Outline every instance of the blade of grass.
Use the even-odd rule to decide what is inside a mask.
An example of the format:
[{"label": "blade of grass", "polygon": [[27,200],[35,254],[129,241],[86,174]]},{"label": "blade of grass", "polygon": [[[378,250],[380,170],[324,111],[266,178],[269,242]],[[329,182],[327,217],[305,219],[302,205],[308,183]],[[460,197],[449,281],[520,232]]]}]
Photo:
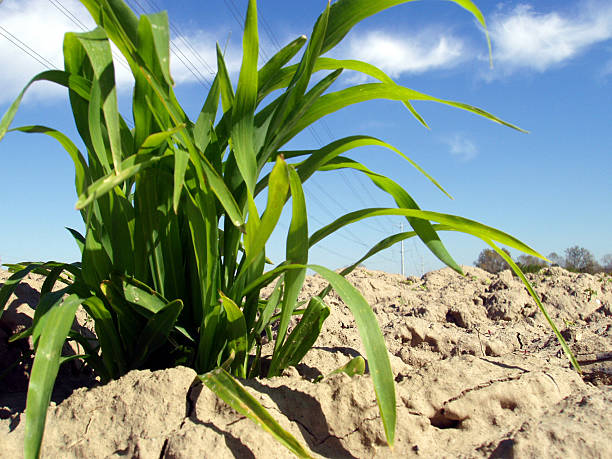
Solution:
[{"label": "blade of grass", "polygon": [[389,446],[393,446],[396,422],[396,401],[394,379],[385,342],[373,310],[360,293],[342,276],[322,266],[314,265],[307,266],[324,277],[333,287],[336,292],[351,311],[355,319],[360,337],[365,350],[384,429]]},{"label": "blade of grass", "polygon": [[[282,157],[278,157],[277,161],[270,174],[266,209],[260,221],[257,225],[250,225],[251,219],[247,223],[247,232],[244,238],[244,244],[247,255],[247,260],[244,266],[248,266],[254,259],[258,255],[264,250],[265,245],[275,228],[280,217],[287,198],[287,194],[289,190],[289,167]],[[249,212],[252,217],[256,216],[257,210],[253,202],[253,212]]]},{"label": "blade of grass", "polygon": [[278,423],[260,403],[251,395],[245,390],[243,386],[224,370],[220,368],[198,376],[203,383],[220,398],[235,410],[250,419],[272,435],[278,441],[286,447],[299,458],[311,458],[313,457],[307,449],[289,433],[282,428]]},{"label": "blade of grass", "polygon": [[441,99],[407,88],[395,84],[381,83],[366,83],[323,95],[314,103],[303,117],[285,137],[283,143],[288,141],[311,124],[327,115],[350,105],[370,100],[381,99],[404,101],[409,100],[415,100],[432,101],[463,109],[484,117],[490,120],[522,132],[526,132],[520,128],[497,117],[481,109],[467,104]]},{"label": "blade of grass", "polygon": [[59,299],[45,314],[44,329],[39,331],[40,335],[30,378],[25,414],[26,418],[25,435],[25,458],[39,458],[48,405],[49,406],[53,386],[59,369],[60,355],[63,344],[70,330],[78,307],[84,300],[73,294],[64,300]]},{"label": "blade of grass", "polygon": [[[348,168],[362,172],[378,187],[393,197],[398,207],[419,210],[419,207],[410,195],[398,184],[392,180],[382,175],[373,172],[359,162],[341,157],[336,157],[320,168],[320,170],[327,171],[331,171]],[[444,263],[459,273],[463,274],[462,270],[452,257],[432,227],[431,223],[426,220],[407,217],[409,223],[417,233],[419,237],[434,255]]]},{"label": "blade of grass", "polygon": [[[292,218],[287,236],[286,251],[286,261],[291,264],[306,264],[308,260],[308,225],[305,198],[299,177],[296,171],[290,166],[289,176],[292,199]],[[279,323],[271,367],[274,367],[278,358],[278,352],[284,341],[288,325],[306,274],[306,269],[301,269],[288,271],[285,275],[285,285],[281,311],[281,318]]]},{"label": "blade of grass", "polygon": [[[333,3],[330,14],[328,29],[322,49],[321,54],[325,53],[337,45],[357,23],[381,11],[394,6],[410,2],[415,0],[378,0],[374,2],[370,0],[339,0]],[[474,15],[474,16],[486,31],[486,26],[483,15],[474,4],[469,0],[448,0],[457,4]],[[489,43],[489,38],[487,33],[487,40]]]},{"label": "blade of grass", "polygon": [[406,216],[438,222],[447,225],[455,230],[473,235],[482,239],[489,239],[497,241],[528,254],[543,258],[540,254],[514,237],[504,232],[472,220],[457,216],[428,211],[409,209],[379,208],[371,208],[348,213],[326,226],[320,229],[311,236],[309,241],[310,247],[345,225],[364,219],[376,216],[393,215]]},{"label": "blade of grass", "polygon": [[257,101],[258,74],[257,69],[258,50],[257,9],[256,0],[249,0],[243,38],[243,58],[236,93],[235,103],[232,112],[232,134],[233,146],[236,162],[248,190],[252,194],[254,190],[257,172],[256,155],[253,144],[254,126],[254,113]]},{"label": "blade of grass", "polygon": [[538,307],[546,319],[558,340],[564,352],[570,361],[575,370],[580,374],[583,374],[579,364],[574,355],[561,334],[558,330],[554,322],[544,307],[539,298],[539,297],[519,267],[512,259],[512,258],[496,245],[493,241],[483,238],[482,239],[488,244],[506,261],[521,280],[536,303]]},{"label": "blade of grass", "polygon": [[141,333],[137,342],[138,344],[134,354],[132,366],[136,368],[140,367],[146,360],[149,355],[167,342],[168,335],[174,327],[180,313],[183,308],[183,302],[179,299],[166,304],[163,308],[150,317]]},{"label": "blade of grass", "polygon": [[287,337],[286,341],[279,350],[279,354],[274,368],[271,367],[268,376],[278,376],[284,368],[297,365],[314,344],[320,333],[324,320],[330,315],[330,308],[318,298],[312,297],[298,324],[295,328]]},{"label": "blade of grass", "polygon": [[246,366],[247,338],[246,322],[242,312],[235,302],[226,296],[221,292],[219,292],[221,299],[222,305],[225,311],[227,319],[227,349],[234,352],[235,356],[231,366],[233,371],[237,372],[237,375],[242,378],[246,378]]}]

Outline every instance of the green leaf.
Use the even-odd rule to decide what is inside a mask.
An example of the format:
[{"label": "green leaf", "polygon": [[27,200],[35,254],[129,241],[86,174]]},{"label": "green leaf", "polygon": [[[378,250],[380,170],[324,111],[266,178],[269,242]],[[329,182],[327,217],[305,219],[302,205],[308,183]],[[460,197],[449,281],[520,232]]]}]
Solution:
[{"label": "green leaf", "polygon": [[[374,184],[393,197],[398,207],[402,208],[419,209],[419,207],[410,195],[398,184],[392,180],[384,176],[371,171],[360,163],[343,157],[336,157],[320,168],[320,170],[329,171],[338,170],[344,168],[350,168],[362,172],[371,179]],[[406,218],[417,233],[419,237],[436,257],[460,274],[464,274],[460,267],[448,252],[429,221],[410,217]]]},{"label": "green leaf", "polygon": [[214,80],[194,127],[194,138],[195,144],[200,151],[205,151],[207,146],[211,141],[211,132],[213,129],[212,125],[213,125],[217,112],[220,93],[219,75]]},{"label": "green leaf", "polygon": [[[92,94],[98,92],[93,89],[99,87],[99,94],[102,110],[104,114],[104,122],[106,129],[114,167],[117,172],[121,171],[122,150],[121,146],[118,108],[112,56],[110,45],[105,30],[100,28],[93,31],[76,34],[66,34],[65,43],[69,43],[71,35],[80,43],[89,58],[95,77],[92,86]],[[96,130],[101,126],[99,119],[96,124]],[[100,150],[97,155],[103,155]],[[97,106],[92,103],[93,108]]]},{"label": "green leaf", "polygon": [[[278,157],[275,165],[270,175],[266,210],[258,224],[250,224],[251,218],[247,223],[247,232],[244,238],[245,249],[248,257],[245,266],[248,266],[252,260],[264,250],[267,241],[276,227],[286,201],[289,188],[289,167],[282,157]],[[249,212],[250,217],[257,217],[257,210],[253,202],[253,212]]]},{"label": "green leaf", "polygon": [[363,375],[366,368],[366,364],[365,360],[362,356],[358,356],[353,358],[348,362],[344,365],[338,368],[324,377],[326,378],[335,374],[344,373],[351,377],[358,375]]},{"label": "green leaf", "polygon": [[242,385],[223,369],[219,368],[208,373],[198,376],[203,383],[220,398],[236,411],[250,419],[272,435],[278,441],[289,449],[292,453],[301,458],[311,458],[313,457],[305,447],[289,433],[282,428],[278,423],[260,403],[244,389]]},{"label": "green leaf", "polygon": [[558,330],[554,322],[544,307],[532,286],[523,273],[519,266],[513,261],[511,257],[496,245],[493,241],[482,238],[489,245],[507,262],[524,284],[540,310],[546,319],[553,332],[559,341],[565,354],[566,354],[575,370],[580,374],[582,374],[580,366],[574,355],[561,334]]},{"label": "green leaf", "polygon": [[268,326],[273,315],[280,302],[281,297],[282,293],[282,278],[277,283],[265,304],[265,306],[261,312],[257,323],[254,329],[254,334],[258,335],[262,333],[267,326]]},{"label": "green leaf", "polygon": [[123,277],[122,282],[123,292],[127,301],[137,305],[155,314],[167,307],[168,301],[150,287],[134,278]]},{"label": "green leaf", "polygon": [[217,43],[216,49],[218,78],[221,96],[222,106],[224,113],[232,113],[231,110],[234,104],[235,97],[232,85],[222,52],[218,44]]},{"label": "green leaf", "polygon": [[369,209],[364,209],[349,213],[339,218],[333,222],[317,231],[310,237],[309,244],[313,245],[342,227],[365,218],[386,215],[396,215],[410,217],[438,222],[449,226],[454,230],[466,233],[471,234],[482,239],[492,239],[528,254],[543,258],[536,251],[512,236],[499,230],[462,217],[434,212],[410,209],[378,208],[373,208]]},{"label": "green leaf", "polygon": [[32,369],[29,383],[25,417],[26,415],[25,438],[25,458],[31,458],[39,457],[48,406],[50,402],[53,386],[59,369],[61,349],[71,327],[78,307],[83,300],[73,293],[64,300],[58,299],[45,314],[44,329],[39,330],[40,336]]},{"label": "green leaf", "polygon": [[216,361],[219,354],[222,350],[224,343],[219,340],[215,341],[221,319],[222,309],[221,305],[217,304],[209,307],[203,319],[200,329],[200,334],[196,364],[196,372],[206,371],[212,367],[216,366]]},{"label": "green leaf", "polygon": [[324,165],[325,165],[341,154],[349,150],[365,146],[379,146],[390,150],[397,154],[407,161],[446,195],[452,198],[441,185],[415,162],[399,150],[390,144],[374,137],[358,135],[343,138],[332,142],[316,151],[300,151],[282,152],[291,157],[308,154],[308,157],[297,168],[300,177],[303,183]]},{"label": "green leaf", "polygon": [[104,27],[106,31],[125,57],[130,62],[137,38],[137,32],[138,18],[126,4],[123,0],[81,0],[81,2],[89,11],[92,17],[100,27]]},{"label": "green leaf", "polygon": [[[415,0],[379,0],[375,1],[367,0],[339,0],[333,3],[329,17],[328,26],[326,35],[321,54],[325,53],[337,45],[357,23],[379,12],[391,7]],[[483,16],[474,4],[469,0],[450,0],[472,13],[486,30],[486,26]]]},{"label": "green leaf", "polygon": [[336,292],[351,311],[355,319],[360,336],[366,353],[378,404],[388,444],[393,447],[396,422],[396,403],[394,379],[385,342],[374,313],[362,295],[342,276],[324,267],[316,265],[309,265],[308,267],[324,277],[333,287]]},{"label": "green leaf", "polygon": [[[291,166],[289,172],[290,186],[292,198],[292,217],[286,243],[286,258],[288,264],[306,264],[308,260],[308,225],[305,198],[299,177],[296,171]],[[306,274],[306,269],[290,270],[285,275],[285,288],[282,302],[281,315],[271,367],[275,365],[278,351],[283,343],[286,334],[287,328]]]},{"label": "green leaf", "polygon": [[242,312],[235,302],[226,296],[221,292],[219,292],[221,299],[222,305],[225,311],[227,318],[227,327],[226,332],[227,348],[230,352],[234,350],[235,356],[232,365],[232,369],[238,372],[238,375],[243,378],[246,377],[246,359],[247,345],[246,324],[244,316]]},{"label": "green leaf", "polygon": [[262,101],[269,93],[272,89],[272,84],[275,80],[278,73],[282,72],[281,68],[295,56],[307,41],[307,37],[303,35],[288,44],[279,51],[259,70],[258,77],[258,103]]},{"label": "green leaf", "polygon": [[[273,152],[287,141],[287,132],[291,133],[293,128],[302,118],[306,114],[310,108],[320,97],[336,80],[340,75],[343,69],[338,69],[325,77],[317,83],[293,105],[293,109],[288,115],[284,122],[282,127],[276,135],[271,136],[271,141],[262,154],[260,159],[260,163],[265,163],[268,159],[270,152]],[[273,128],[269,127],[269,130]]]},{"label": "green leaf", "polygon": [[99,179],[87,188],[86,192],[80,195],[74,207],[78,210],[85,208],[96,199],[103,196],[113,189],[140,172],[154,165],[161,158],[141,155],[134,155],[122,162],[121,172],[115,174],[111,173]]},{"label": "green leaf", "polygon": [[284,94],[279,99],[279,103],[275,111],[269,126],[267,138],[271,140],[276,136],[281,126],[285,126],[285,122],[294,112],[296,107],[304,95],[311,77],[314,64],[321,51],[321,47],[327,26],[329,11],[329,2],[327,7],[318,19],[313,29],[310,41]]},{"label": "green leaf", "polygon": [[158,349],[167,342],[169,334],[172,330],[180,313],[183,308],[183,304],[182,300],[178,299],[167,304],[149,319],[139,337],[137,348],[134,354],[133,367],[137,368],[144,364],[151,353]]},{"label": "green leaf", "polygon": [[83,253],[85,245],[85,237],[80,233],[72,228],[70,228],[66,227],[66,228],[71,234],[75,240],[79,249],[80,252]]},{"label": "green leaf", "polygon": [[195,269],[191,269],[191,275],[195,277],[192,283],[197,292],[192,295],[192,319],[195,324],[201,324],[208,312],[206,308],[211,308],[217,299],[219,259],[219,231],[216,218],[216,206],[214,197],[209,191],[198,190],[194,197],[188,192],[184,207],[189,224],[191,244],[190,253],[194,260]]},{"label": "green leaf", "polygon": [[170,88],[175,84],[170,75],[170,43],[169,24],[166,11],[141,16],[141,21],[149,21],[151,33],[153,39],[154,49],[156,56],[155,62],[162,75],[165,82]]},{"label": "green leaf", "polygon": [[318,297],[312,297],[297,326],[287,337],[285,342],[278,352],[278,356],[274,363],[274,368],[271,367],[268,376],[278,376],[284,368],[297,365],[314,344],[320,333],[324,320],[330,315],[330,309]]},{"label": "green leaf", "polygon": [[[83,82],[83,80],[79,78],[74,78],[67,72],[56,70],[50,70],[39,73],[29,81],[19,94],[18,96],[5,113],[0,121],[0,141],[4,137],[10,126],[16,114],[25,93],[32,84],[38,81],[50,81],[64,86],[69,87],[71,82]],[[89,87],[82,90],[88,94],[89,94]],[[84,86],[89,86],[86,82]]]},{"label": "green leaf", "polygon": [[[142,171],[154,165],[161,159],[162,155],[152,156],[155,152],[167,143],[168,139],[185,126],[181,125],[163,132],[154,133],[147,137],[140,147],[137,153],[125,159],[121,164],[121,172],[109,174],[99,179],[89,186],[86,191],[80,195],[76,205],[76,209],[82,209],[88,205],[97,198],[103,196],[115,187],[120,185]],[[164,151],[159,151],[159,153],[164,153]]]},{"label": "green leaf", "polygon": [[32,271],[40,265],[31,264],[26,267],[18,271],[12,275],[5,281],[3,285],[0,289],[0,318],[1,318],[6,304],[8,300],[13,293],[16,288],[23,279]]},{"label": "green leaf", "polygon": [[304,116],[287,135],[285,142],[319,119],[350,105],[371,100],[382,99],[404,101],[420,100],[437,102],[466,110],[508,127],[524,132],[521,128],[507,122],[479,108],[466,104],[437,98],[399,85],[387,83],[365,83],[323,95],[313,104]]},{"label": "green leaf", "polygon": [[96,335],[100,344],[102,352],[103,362],[110,378],[116,378],[123,374],[127,371],[128,367],[126,360],[126,354],[123,348],[119,334],[110,311],[100,298],[93,296],[88,298],[83,302],[83,306],[91,317],[94,319]]},{"label": "green leaf", "polygon": [[117,326],[118,334],[122,343],[122,347],[126,352],[126,361],[130,361],[133,356],[133,343],[138,342],[138,338],[144,325],[145,321],[124,298],[120,280],[115,278],[111,281],[105,281],[101,283],[100,288],[112,310],[116,315]]},{"label": "green leaf", "polygon": [[238,168],[245,182],[248,191],[253,194],[257,172],[256,155],[253,145],[254,113],[257,101],[258,76],[257,67],[258,50],[257,9],[255,0],[249,0],[243,38],[243,58],[237,87],[235,103],[232,112],[232,138],[235,157]]},{"label": "green leaf", "polygon": [[32,339],[33,347],[36,348],[38,344],[41,334],[47,326],[46,322],[50,317],[45,314],[60,302],[64,295],[68,293],[69,289],[68,287],[42,295],[37,305],[34,316],[32,326]]}]

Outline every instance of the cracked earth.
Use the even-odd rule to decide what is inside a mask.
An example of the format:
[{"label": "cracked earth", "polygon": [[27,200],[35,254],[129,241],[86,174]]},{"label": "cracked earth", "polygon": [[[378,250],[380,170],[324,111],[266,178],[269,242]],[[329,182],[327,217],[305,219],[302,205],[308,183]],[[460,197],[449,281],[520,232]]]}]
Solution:
[{"label": "cracked earth", "polygon": [[[417,278],[359,269],[348,277],[373,307],[386,340],[395,377],[397,396],[397,426],[394,450],[387,448],[370,376],[332,375],[315,384],[316,377],[326,375],[363,351],[357,330],[348,309],[333,292],[326,299],[332,311],[315,346],[297,367],[288,369],[278,378],[245,380],[243,384],[284,427],[319,457],[418,457],[437,458],[524,457],[605,458],[612,449],[612,277],[570,273],[559,268],[549,268],[528,277],[583,368],[583,376],[572,370],[554,335],[521,283],[508,271],[494,275],[467,266],[464,278],[445,268]],[[104,386],[92,387],[91,381],[79,379],[77,370],[63,370],[48,416],[42,457],[232,458],[292,457],[291,453],[248,419],[231,409],[198,381],[193,370],[181,367],[162,371],[135,371]],[[27,358],[3,382],[0,397],[0,449],[6,457],[22,457],[24,386],[28,370]],[[7,344],[6,337],[27,318],[41,280],[31,274],[29,285],[18,291],[0,325],[0,355],[4,359],[23,351]],[[326,285],[316,276],[307,278],[302,296],[303,300],[317,293]],[[8,275],[0,272],[0,284]]]}]

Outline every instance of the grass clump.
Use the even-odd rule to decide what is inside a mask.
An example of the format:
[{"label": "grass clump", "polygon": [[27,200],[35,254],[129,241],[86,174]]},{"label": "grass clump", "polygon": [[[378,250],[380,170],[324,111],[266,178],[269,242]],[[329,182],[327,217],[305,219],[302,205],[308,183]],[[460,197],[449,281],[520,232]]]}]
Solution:
[{"label": "grass clump", "polygon": [[[461,217],[421,210],[407,191],[398,184],[341,154],[361,146],[380,146],[402,156],[441,189],[440,185],[397,149],[383,141],[363,134],[342,138],[314,151],[283,150],[283,146],[314,122],[353,103],[383,98],[402,102],[421,124],[426,124],[411,104],[415,100],[428,100],[460,108],[513,128],[511,124],[467,104],[442,100],[399,85],[379,69],[365,62],[321,57],[337,45],[355,24],[379,11],[406,1],[337,0],[320,14],[309,39],[300,36],[260,66],[258,62],[257,4],[249,0],[244,30],[242,64],[236,88],[231,83],[221,51],[217,47],[217,73],[197,120],[189,120],[175,96],[170,68],[168,19],[164,12],[137,17],[122,0],[81,0],[99,26],[91,32],[66,34],[64,41],[64,69],[41,72],[31,80],[0,121],[0,139],[7,133],[26,89],[36,81],[47,80],[67,87],[75,124],[86,150],[82,153],[68,137],[50,127],[38,125],[16,127],[14,131],[45,134],[60,142],[74,162],[77,206],[85,223],[85,234],[70,230],[82,252],[81,260],[73,263],[40,262],[10,265],[13,275],[0,291],[0,312],[16,285],[31,271],[46,275],[32,327],[14,338],[32,337],[36,353],[30,380],[26,412],[25,457],[39,456],[47,409],[60,362],[63,341],[73,339],[87,349],[82,358],[104,382],[119,377],[132,369],[193,366],[202,381],[227,403],[262,426],[299,457],[311,454],[282,428],[242,387],[236,378],[279,375],[285,367],[296,365],[313,345],[330,310],[323,298],[332,287],[353,312],[363,342],[388,444],[393,445],[396,420],[394,381],[385,344],[372,309],[343,276],[374,254],[402,240],[417,236],[442,262],[461,272],[437,235],[439,231],[459,231],[479,237],[505,258],[496,242],[539,257],[538,253],[506,233]],[[337,171],[343,169],[358,170],[394,199],[398,207],[363,209],[342,216],[310,235],[302,184],[319,171]],[[311,246],[353,222],[380,215],[404,216],[413,230],[385,238],[341,274],[307,262]],[[132,129],[118,111],[111,41],[126,59],[135,80],[132,103]],[[292,217],[286,240],[286,260],[265,273],[266,244],[289,201]],[[305,305],[296,303],[308,268],[324,276],[331,285]],[[80,305],[94,321],[98,340],[94,345],[70,327]],[[334,91],[330,89],[345,69],[362,72],[377,81]],[[264,333],[275,341],[268,372],[261,374],[261,338]],[[471,1],[454,1],[471,13],[485,27],[484,19]],[[260,298],[260,290],[273,282],[275,287],[267,300]],[[257,208],[255,198],[265,192],[265,208]],[[295,314],[301,318],[290,333],[289,322]]]}]

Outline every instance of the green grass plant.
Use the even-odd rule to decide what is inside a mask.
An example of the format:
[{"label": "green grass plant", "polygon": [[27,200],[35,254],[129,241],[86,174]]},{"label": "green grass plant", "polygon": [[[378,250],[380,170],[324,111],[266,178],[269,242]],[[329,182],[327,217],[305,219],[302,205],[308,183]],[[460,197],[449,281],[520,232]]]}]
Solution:
[{"label": "green grass plant", "polygon": [[[462,217],[421,210],[408,192],[396,182],[341,154],[360,146],[379,146],[401,156],[443,191],[440,185],[402,152],[382,140],[361,134],[342,138],[316,150],[300,151],[282,149],[291,139],[318,120],[349,105],[373,99],[399,100],[422,125],[427,125],[411,104],[416,100],[436,102],[459,108],[512,128],[518,128],[476,107],[434,97],[399,85],[379,69],[365,62],[324,58],[359,21],[406,0],[339,0],[324,9],[308,38],[301,35],[260,66],[256,1],[249,1],[244,30],[242,64],[236,88],[231,83],[222,52],[217,46],[217,73],[196,121],[189,120],[176,98],[170,68],[168,17],[164,12],[137,17],[122,0],[81,0],[99,27],[89,32],[64,35],[64,69],[44,71],[30,81],[0,121],[0,139],[7,133],[26,89],[35,82],[47,80],[67,88],[76,127],[86,151],[82,152],[64,133],[42,125],[15,127],[13,131],[44,134],[58,140],[74,162],[77,205],[85,224],[85,235],[70,229],[81,251],[81,260],[73,263],[39,262],[9,265],[14,273],[0,291],[0,313],[17,284],[31,271],[46,276],[32,326],[12,339],[32,337],[36,353],[29,384],[26,413],[25,456],[32,459],[40,454],[47,409],[66,339],[77,341],[86,351],[81,357],[105,383],[133,369],[154,369],[185,365],[195,369],[203,383],[234,408],[259,424],[298,456],[309,456],[309,451],[282,429],[237,380],[241,378],[279,375],[287,366],[296,365],[313,345],[330,310],[323,299],[332,287],[352,310],[364,347],[387,440],[393,446],[396,421],[394,380],[384,340],[371,306],[343,277],[374,254],[404,239],[418,237],[443,263],[462,273],[438,236],[439,231],[458,231],[480,237],[506,259],[496,242],[541,258],[536,251],[504,232]],[[365,209],[347,213],[310,235],[303,184],[319,171],[357,170],[394,199],[398,207]],[[351,223],[381,215],[404,216],[413,229],[384,239],[340,274],[308,262],[309,248]],[[119,113],[111,41],[127,61],[134,78],[131,128]],[[266,272],[266,245],[285,207],[290,206],[291,222],[286,238],[286,260]],[[331,286],[302,306],[297,300],[308,268],[325,277]],[[93,344],[71,327],[79,305],[93,319],[98,340]],[[330,89],[345,69],[358,71],[377,81],[334,90]],[[261,373],[262,335],[273,338],[274,348],[267,372]],[[483,16],[470,0],[454,0],[486,28]],[[513,260],[507,260],[530,290],[544,314],[542,305]],[[362,361],[338,370],[353,374],[362,371]],[[275,286],[269,299],[261,298],[260,290],[271,283]],[[257,208],[255,197],[266,196],[264,208]],[[290,332],[290,320],[300,315],[298,325]],[[572,355],[549,319],[567,354]]]}]

